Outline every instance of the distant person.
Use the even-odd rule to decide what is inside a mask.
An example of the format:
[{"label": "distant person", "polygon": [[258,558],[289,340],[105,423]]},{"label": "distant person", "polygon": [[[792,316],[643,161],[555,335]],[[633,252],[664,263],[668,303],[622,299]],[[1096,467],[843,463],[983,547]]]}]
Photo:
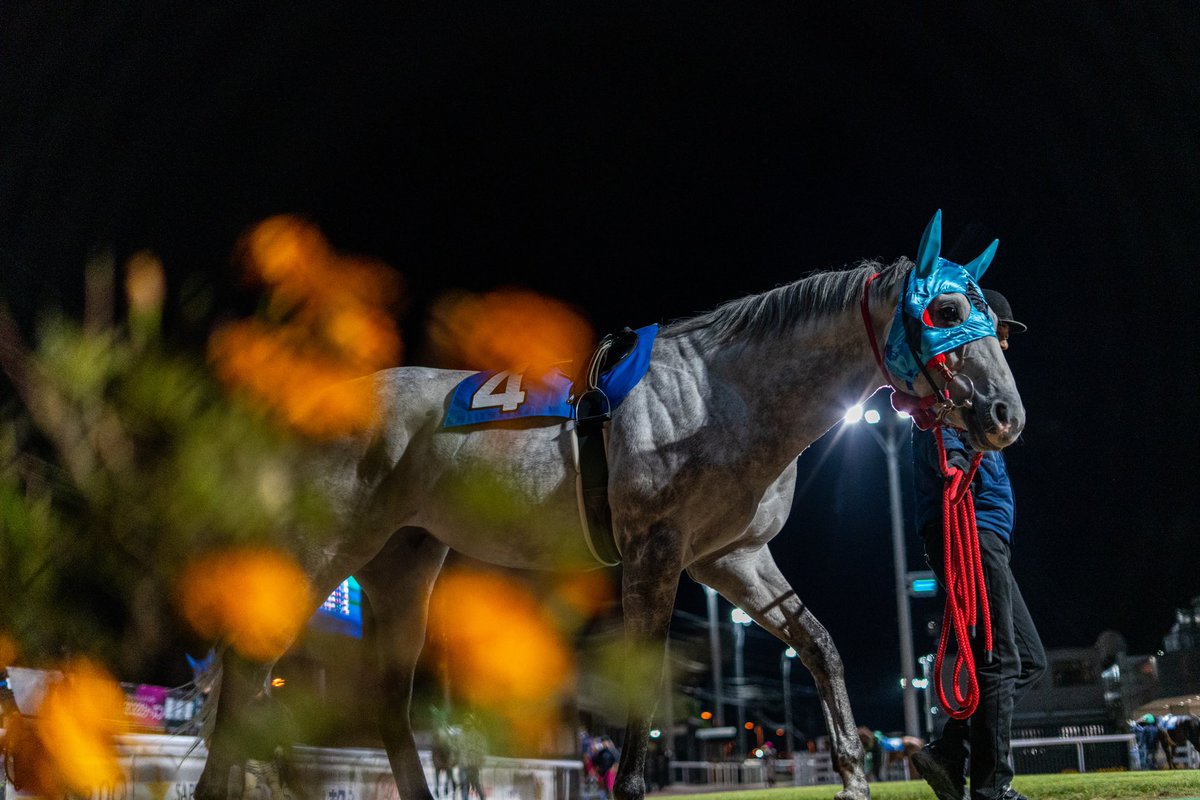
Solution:
[{"label": "distant person", "polygon": [[1156,761],[1156,754],[1159,743],[1160,730],[1157,724],[1157,720],[1153,714],[1145,714],[1135,725],[1139,755],[1140,768],[1146,770],[1153,769],[1157,766]]},{"label": "distant person", "polygon": [[669,763],[669,758],[661,741],[653,740],[649,743],[645,764],[644,775],[647,791],[655,791],[663,789],[668,783]]},{"label": "distant person", "polygon": [[[910,757],[913,765],[941,800],[964,800],[965,772],[969,753],[970,800],[1029,800],[1011,786],[1010,746],[1013,706],[1046,670],[1046,656],[1039,636],[1010,568],[1015,499],[1003,455],[998,451],[986,451],[972,484],[981,556],[991,613],[994,651],[991,663],[985,658],[983,631],[971,641],[979,687],[979,705],[967,720],[948,719],[941,736]],[[918,529],[922,534],[929,563],[944,587],[942,500],[946,480],[962,480],[975,454],[952,427],[944,426],[943,434],[950,477],[942,476],[935,432],[913,429],[914,478]],[[1008,351],[1010,334],[1027,331],[1026,325],[1015,320],[1009,302],[1001,293],[984,289],[985,299],[996,317],[997,338],[1003,351]]]},{"label": "distant person", "polygon": [[472,715],[468,715],[464,722],[461,736],[458,747],[459,763],[462,769],[462,779],[460,784],[462,791],[462,800],[468,800],[470,791],[474,790],[479,800],[487,800],[481,781],[481,772],[487,753],[487,741],[477,719]]},{"label": "distant person", "polygon": [[619,761],[620,754],[615,745],[608,736],[593,738],[591,761],[597,777],[598,789],[602,798],[611,798],[615,784],[616,766]]},{"label": "distant person", "polygon": [[765,778],[768,787],[774,787],[776,782],[777,758],[777,753],[776,749],[771,741],[767,741],[762,747]]}]

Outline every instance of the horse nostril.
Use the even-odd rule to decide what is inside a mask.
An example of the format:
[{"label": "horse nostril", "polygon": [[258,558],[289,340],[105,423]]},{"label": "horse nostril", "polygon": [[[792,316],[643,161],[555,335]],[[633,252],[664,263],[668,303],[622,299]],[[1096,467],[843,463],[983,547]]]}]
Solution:
[{"label": "horse nostril", "polygon": [[993,407],[993,412],[995,420],[1002,426],[1007,426],[1009,423],[1009,414],[1007,404],[1002,402],[996,402]]}]

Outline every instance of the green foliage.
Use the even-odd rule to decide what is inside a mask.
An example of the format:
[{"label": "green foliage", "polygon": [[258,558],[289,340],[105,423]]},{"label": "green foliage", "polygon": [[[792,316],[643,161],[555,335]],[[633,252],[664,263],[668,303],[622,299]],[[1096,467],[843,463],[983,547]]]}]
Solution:
[{"label": "green foliage", "polygon": [[44,664],[70,654],[88,654],[109,664],[124,679],[149,679],[167,658],[181,662],[180,625],[173,612],[173,584],[187,560],[214,547],[238,543],[260,543],[286,530],[291,539],[324,531],[330,518],[322,494],[304,469],[308,445],[271,424],[264,415],[239,403],[215,381],[201,356],[168,350],[153,327],[142,324],[134,336],[118,326],[99,330],[54,317],[40,327],[35,347],[27,350],[10,325],[3,325],[0,360],[21,402],[5,404],[0,422],[0,636],[14,641],[21,663]]}]

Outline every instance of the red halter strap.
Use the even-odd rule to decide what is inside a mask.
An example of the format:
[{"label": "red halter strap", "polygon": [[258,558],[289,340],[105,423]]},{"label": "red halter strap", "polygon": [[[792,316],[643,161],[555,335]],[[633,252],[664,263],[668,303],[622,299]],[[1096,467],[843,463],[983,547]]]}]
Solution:
[{"label": "red halter strap", "polygon": [[[892,389],[891,403],[894,409],[909,414],[913,419],[915,424],[922,430],[928,430],[937,425],[939,420],[933,408],[941,399],[935,394],[924,397],[919,397],[902,392],[896,388],[885,366],[877,340],[869,309],[869,292],[871,284],[882,274],[877,272],[872,275],[866,280],[860,302],[860,309],[869,342],[878,367],[886,382]],[[943,360],[945,356],[937,356]]]}]

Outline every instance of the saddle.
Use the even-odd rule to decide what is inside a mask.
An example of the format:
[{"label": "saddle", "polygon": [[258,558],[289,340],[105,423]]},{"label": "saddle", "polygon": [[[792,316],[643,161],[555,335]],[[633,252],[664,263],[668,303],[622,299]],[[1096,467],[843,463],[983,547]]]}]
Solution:
[{"label": "saddle", "polygon": [[619,333],[604,336],[589,357],[533,369],[504,370],[475,373],[463,379],[452,392],[442,424],[446,428],[489,424],[532,418],[554,421],[573,420],[573,445],[581,526],[590,552],[601,563],[609,567],[620,562],[620,553],[613,535],[607,488],[609,478],[606,449],[607,427],[613,413],[648,370],[652,347],[658,332],[657,324],[634,330],[626,328]]}]

